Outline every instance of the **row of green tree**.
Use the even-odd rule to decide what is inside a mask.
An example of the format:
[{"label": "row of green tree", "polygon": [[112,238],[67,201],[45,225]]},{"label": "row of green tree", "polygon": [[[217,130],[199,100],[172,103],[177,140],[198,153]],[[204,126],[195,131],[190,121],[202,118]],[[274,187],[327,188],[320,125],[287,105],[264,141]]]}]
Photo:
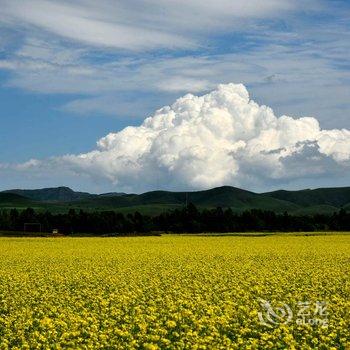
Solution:
[{"label": "row of green tree", "polygon": [[65,234],[83,233],[102,234],[117,233],[121,234],[128,233],[143,233],[160,231],[164,232],[189,233],[212,232],[240,232],[263,231],[284,231],[288,232],[295,231],[350,231],[350,214],[343,209],[331,215],[320,214],[310,215],[291,215],[287,213],[282,214],[263,210],[252,210],[236,213],[229,208],[224,210],[220,208],[209,210],[198,210],[192,203],[184,208],[166,212],[156,216],[147,216],[137,212],[125,215],[112,211],[101,211],[91,212],[71,210],[65,214],[57,214],[35,211],[30,208],[20,211],[13,209],[0,211],[0,230],[7,231],[39,230],[39,223],[43,232],[51,232],[56,229]]}]

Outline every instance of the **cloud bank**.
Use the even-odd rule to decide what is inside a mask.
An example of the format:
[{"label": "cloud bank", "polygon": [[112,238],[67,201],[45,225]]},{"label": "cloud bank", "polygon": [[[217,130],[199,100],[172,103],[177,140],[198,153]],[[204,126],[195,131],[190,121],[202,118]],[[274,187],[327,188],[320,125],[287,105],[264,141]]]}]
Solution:
[{"label": "cloud bank", "polygon": [[330,179],[341,175],[350,171],[350,131],[346,129],[322,130],[317,119],[310,117],[294,118],[287,116],[276,117],[271,108],[259,105],[250,99],[247,89],[241,84],[220,85],[214,90],[203,96],[188,94],[177,100],[170,106],[163,107],[137,127],[128,127],[116,133],[111,133],[98,141],[96,149],[88,153],[76,155],[67,155],[40,161],[34,160],[16,166],[18,171],[43,174],[54,169],[78,175],[87,176],[97,181],[107,181],[113,184],[115,188],[138,191],[162,188],[167,189],[200,189],[223,185],[231,185],[249,188],[264,188],[308,178],[326,177]]}]

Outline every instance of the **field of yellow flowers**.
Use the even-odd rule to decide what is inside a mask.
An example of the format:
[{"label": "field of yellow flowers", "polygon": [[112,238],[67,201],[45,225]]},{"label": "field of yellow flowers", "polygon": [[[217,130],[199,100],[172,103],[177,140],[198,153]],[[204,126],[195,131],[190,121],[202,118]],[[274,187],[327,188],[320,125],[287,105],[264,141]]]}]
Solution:
[{"label": "field of yellow flowers", "polygon": [[337,235],[308,237],[304,236],[235,237],[177,236],[114,238],[0,238],[0,349],[350,349],[350,235]]}]

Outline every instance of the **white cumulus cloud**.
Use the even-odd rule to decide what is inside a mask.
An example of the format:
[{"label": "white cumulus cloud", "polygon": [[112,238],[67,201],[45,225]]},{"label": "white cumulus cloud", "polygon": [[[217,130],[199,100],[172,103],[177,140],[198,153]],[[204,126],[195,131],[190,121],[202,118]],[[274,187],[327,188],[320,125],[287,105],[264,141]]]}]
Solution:
[{"label": "white cumulus cloud", "polygon": [[109,181],[117,188],[138,191],[160,188],[175,189],[198,189],[224,185],[231,185],[249,188],[266,187],[310,177],[333,177],[350,170],[350,131],[345,129],[341,130],[322,130],[317,119],[310,117],[294,118],[287,116],[277,117],[271,108],[259,105],[250,99],[247,89],[241,84],[226,84],[203,96],[188,94],[177,100],[170,106],[163,107],[137,127],[128,127],[116,133],[111,133],[98,141],[96,149],[88,153],[76,155],[67,155],[42,161],[30,161],[21,167],[17,165],[17,170],[26,171],[43,172],[47,169],[55,168],[90,177],[99,181]]}]

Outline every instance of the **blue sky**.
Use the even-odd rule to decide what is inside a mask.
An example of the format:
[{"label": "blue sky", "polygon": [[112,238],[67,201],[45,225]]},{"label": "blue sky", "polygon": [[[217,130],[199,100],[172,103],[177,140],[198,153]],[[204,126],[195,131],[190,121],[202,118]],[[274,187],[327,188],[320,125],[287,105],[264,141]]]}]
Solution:
[{"label": "blue sky", "polygon": [[[20,164],[31,159],[45,159],[64,155],[85,153],[94,149],[97,141],[109,133],[119,131],[129,125],[138,125],[157,109],[188,93],[200,95],[212,90],[220,83],[243,83],[248,89],[253,100],[273,108],[276,115],[309,116],[317,118],[324,129],[350,129],[350,2],[345,0],[311,0],[306,2],[299,0],[236,0],[219,0],[215,1],[183,0],[168,1],[162,0],[102,0],[98,2],[90,0],[0,0],[0,164]],[[99,191],[121,188],[116,182],[102,182],[60,176],[50,181],[40,179],[32,180],[11,170],[1,175],[3,189],[11,187],[36,187],[67,184],[79,189]],[[323,180],[322,185],[343,185],[346,180],[334,177]],[[307,187],[311,181],[297,178],[289,187]],[[272,188],[281,184],[267,183],[261,186],[250,185],[255,189]]]}]

